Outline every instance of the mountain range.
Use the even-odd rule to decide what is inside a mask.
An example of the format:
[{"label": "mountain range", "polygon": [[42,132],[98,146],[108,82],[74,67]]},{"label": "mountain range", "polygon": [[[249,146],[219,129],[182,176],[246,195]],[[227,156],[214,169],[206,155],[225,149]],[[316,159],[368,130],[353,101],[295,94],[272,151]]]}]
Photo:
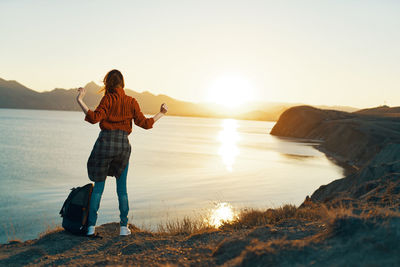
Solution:
[{"label": "mountain range", "polygon": [[[166,95],[155,95],[147,91],[141,93],[125,88],[125,93],[137,99],[140,104],[141,110],[146,114],[153,114],[159,111],[159,108],[162,103],[167,103],[169,108],[168,114],[179,116],[214,117],[225,118],[229,117],[240,119],[257,120],[276,121],[282,112],[291,107],[301,104],[263,102],[251,103],[244,105],[239,109],[224,109],[217,105],[208,103],[195,103],[178,100]],[[68,89],[56,88],[50,91],[38,92],[27,87],[13,80],[8,81],[0,78],[0,108],[36,109],[80,111],[80,108],[76,101],[77,92],[76,88]],[[84,101],[92,111],[98,104],[102,96],[99,91],[102,87],[93,82],[90,82],[84,86],[87,91]],[[351,112],[356,111],[356,108],[340,106],[318,106],[321,108],[327,108]]]}]

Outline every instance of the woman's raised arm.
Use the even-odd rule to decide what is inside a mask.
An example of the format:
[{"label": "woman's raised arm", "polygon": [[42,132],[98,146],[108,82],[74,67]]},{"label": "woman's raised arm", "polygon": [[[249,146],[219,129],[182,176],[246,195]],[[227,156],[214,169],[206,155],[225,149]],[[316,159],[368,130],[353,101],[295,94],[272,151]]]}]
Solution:
[{"label": "woman's raised arm", "polygon": [[85,120],[89,122],[90,123],[94,124],[98,122],[107,116],[108,104],[108,99],[105,94],[101,100],[99,104],[95,110],[93,111],[90,110],[84,102],[83,99],[84,95],[85,97],[86,92],[85,88],[80,87],[78,90],[79,93],[77,97],[77,101],[85,115]]},{"label": "woman's raised arm", "polygon": [[160,107],[160,112],[155,115],[151,118],[146,118],[140,109],[138,102],[134,98],[133,100],[133,117],[135,125],[145,129],[149,129],[153,127],[154,122],[161,118],[167,111],[168,108],[167,108],[166,104],[162,104],[161,109]]},{"label": "woman's raised arm", "polygon": [[83,97],[84,97],[86,93],[86,89],[82,87],[78,88],[78,95],[76,99],[77,99],[77,101],[85,115],[86,115],[89,109],[85,103],[84,104]]},{"label": "woman's raised arm", "polygon": [[167,113],[168,109],[167,105],[164,103],[163,103],[160,108],[160,112],[153,116],[154,121],[156,121]]}]

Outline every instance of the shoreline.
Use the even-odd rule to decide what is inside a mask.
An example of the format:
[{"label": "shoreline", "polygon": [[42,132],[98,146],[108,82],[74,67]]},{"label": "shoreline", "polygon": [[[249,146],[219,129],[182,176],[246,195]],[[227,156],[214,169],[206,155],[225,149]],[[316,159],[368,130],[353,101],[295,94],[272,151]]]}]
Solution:
[{"label": "shoreline", "polygon": [[322,142],[316,147],[326,155],[345,167],[347,172],[345,176],[319,188],[312,194],[311,201],[318,202],[331,205],[336,202],[356,202],[361,199],[368,202],[372,202],[379,205],[384,203],[385,199],[392,198],[397,192],[387,191],[389,186],[397,188],[398,184],[395,178],[395,173],[400,171],[398,166],[400,150],[400,118],[396,119],[362,114],[341,112],[330,110],[322,110],[308,106],[300,106],[287,109],[271,131],[272,135],[304,138],[309,139],[316,139]]},{"label": "shoreline", "polygon": [[277,138],[284,140],[292,141],[296,142],[309,144],[315,149],[321,152],[322,153],[331,161],[336,165],[344,169],[344,176],[350,175],[351,174],[360,170],[360,167],[356,166],[352,162],[347,160],[343,157],[334,152],[330,151],[323,146],[323,141],[315,139],[303,138],[299,137],[295,137],[279,136],[268,133],[269,134]]},{"label": "shoreline", "polygon": [[347,176],[352,174],[360,170],[361,169],[352,163],[346,160],[342,157],[332,152],[331,152],[322,146],[320,145],[317,146],[315,146],[315,150],[316,149],[324,154],[327,158],[333,162],[338,166],[342,167],[344,171],[344,176]]}]

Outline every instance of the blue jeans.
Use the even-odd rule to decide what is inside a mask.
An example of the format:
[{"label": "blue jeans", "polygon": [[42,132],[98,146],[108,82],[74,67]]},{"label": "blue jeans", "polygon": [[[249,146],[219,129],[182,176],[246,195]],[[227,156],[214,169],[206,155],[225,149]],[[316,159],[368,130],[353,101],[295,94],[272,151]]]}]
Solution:
[{"label": "blue jeans", "polygon": [[[127,186],[126,187],[127,181],[127,175],[129,163],[128,163],[125,169],[122,173],[120,177],[116,179],[116,188],[118,197],[120,214],[120,226],[127,226],[128,220],[129,205],[128,201]],[[88,221],[88,226],[95,226],[97,219],[97,213],[100,205],[100,201],[104,190],[105,181],[101,182],[95,182],[90,201]]]}]

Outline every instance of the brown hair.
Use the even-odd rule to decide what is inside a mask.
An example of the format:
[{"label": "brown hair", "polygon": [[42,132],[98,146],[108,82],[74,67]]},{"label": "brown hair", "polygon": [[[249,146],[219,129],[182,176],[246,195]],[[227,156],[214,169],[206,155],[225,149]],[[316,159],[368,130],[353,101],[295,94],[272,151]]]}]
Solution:
[{"label": "brown hair", "polygon": [[106,74],[103,80],[104,85],[105,86],[101,88],[99,92],[100,93],[104,91],[104,94],[113,93],[117,87],[124,88],[124,79],[122,74],[119,70],[113,69]]}]

